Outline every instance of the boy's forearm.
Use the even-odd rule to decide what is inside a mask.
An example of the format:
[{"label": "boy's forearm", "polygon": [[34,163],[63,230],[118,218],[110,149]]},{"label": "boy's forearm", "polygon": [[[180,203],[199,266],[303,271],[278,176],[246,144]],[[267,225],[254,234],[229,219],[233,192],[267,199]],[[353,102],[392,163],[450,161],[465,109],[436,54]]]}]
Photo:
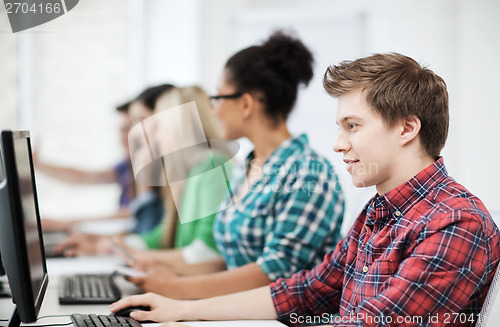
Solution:
[{"label": "boy's forearm", "polygon": [[189,301],[185,301],[183,313],[184,320],[244,320],[248,319],[269,320],[277,319],[277,314],[275,310],[269,286],[265,286],[259,288],[243,292],[222,296],[201,300]]}]

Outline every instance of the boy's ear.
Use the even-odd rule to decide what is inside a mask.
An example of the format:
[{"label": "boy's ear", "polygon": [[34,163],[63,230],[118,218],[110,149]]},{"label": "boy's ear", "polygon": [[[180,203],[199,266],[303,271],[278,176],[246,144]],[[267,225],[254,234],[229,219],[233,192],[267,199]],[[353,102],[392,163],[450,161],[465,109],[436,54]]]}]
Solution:
[{"label": "boy's ear", "polygon": [[401,124],[401,133],[400,135],[401,145],[405,145],[417,138],[421,128],[421,123],[420,119],[416,116],[412,115],[402,119]]}]

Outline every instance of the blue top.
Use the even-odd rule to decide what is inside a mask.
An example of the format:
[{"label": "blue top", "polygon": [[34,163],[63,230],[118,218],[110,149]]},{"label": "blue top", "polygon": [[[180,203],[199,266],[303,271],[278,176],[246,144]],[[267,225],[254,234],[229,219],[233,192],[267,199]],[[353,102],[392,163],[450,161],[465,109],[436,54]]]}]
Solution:
[{"label": "blue top", "polygon": [[340,239],[340,229],[343,218],[344,202],[340,184],[332,166],[326,159],[318,154],[309,147],[307,136],[303,134],[298,137],[293,137],[285,141],[271,154],[262,167],[263,177],[252,185],[248,193],[241,190],[246,184],[247,171],[254,156],[252,151],[243,164],[235,168],[231,184],[234,195],[243,194],[243,198],[232,205],[230,197],[226,199],[221,206],[230,206],[217,214],[214,226],[214,237],[219,250],[225,259],[228,269],[232,269],[255,261],[270,280],[275,280],[279,277],[288,277],[300,270],[312,267],[321,262],[325,254],[331,251]]},{"label": "blue top", "polygon": [[114,169],[117,176],[121,191],[119,202],[120,208],[129,207],[135,222],[132,232],[137,233],[145,233],[151,230],[160,223],[163,216],[163,203],[161,198],[158,194],[158,190],[149,190],[134,197],[134,191],[135,183],[130,159],[125,159],[117,164]]},{"label": "blue top", "polygon": [[119,202],[120,207],[125,207],[129,205],[132,200],[134,196],[134,181],[131,164],[129,159],[125,159],[118,164],[114,167],[117,176],[120,187],[121,192]]}]

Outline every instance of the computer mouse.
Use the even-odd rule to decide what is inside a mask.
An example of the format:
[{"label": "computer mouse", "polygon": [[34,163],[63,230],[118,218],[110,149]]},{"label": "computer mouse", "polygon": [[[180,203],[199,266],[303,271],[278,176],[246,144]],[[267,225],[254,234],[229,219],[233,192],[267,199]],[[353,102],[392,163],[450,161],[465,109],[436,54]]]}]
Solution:
[{"label": "computer mouse", "polygon": [[111,316],[128,317],[130,317],[130,313],[132,312],[139,311],[150,311],[150,307],[146,306],[132,306],[125,308],[111,314]]}]

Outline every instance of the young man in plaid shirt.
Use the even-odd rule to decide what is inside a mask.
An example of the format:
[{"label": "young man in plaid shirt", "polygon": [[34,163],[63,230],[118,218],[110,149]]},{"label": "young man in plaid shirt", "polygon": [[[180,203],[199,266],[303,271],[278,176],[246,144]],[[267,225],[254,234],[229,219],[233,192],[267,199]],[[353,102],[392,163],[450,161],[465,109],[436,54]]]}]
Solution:
[{"label": "young man in plaid shirt", "polygon": [[141,320],[170,321],[177,320],[278,319],[291,325],[307,324],[353,326],[474,326],[500,259],[500,234],[489,213],[481,201],[447,174],[443,159],[439,155],[447,137],[449,117],[446,85],[440,77],[408,57],[394,53],[374,55],[328,68],[324,80],[324,87],[331,96],[338,97],[337,123],[341,129],[334,150],[342,154],[356,187],[376,185],[377,193],[366,206],[343,241],[312,270],[298,272],[288,279],[279,279],[270,286],[232,295],[193,302],[187,301],[179,302],[149,294],[124,299],[111,306],[112,311],[131,305],[150,305],[151,312],[137,312],[132,317]]}]

